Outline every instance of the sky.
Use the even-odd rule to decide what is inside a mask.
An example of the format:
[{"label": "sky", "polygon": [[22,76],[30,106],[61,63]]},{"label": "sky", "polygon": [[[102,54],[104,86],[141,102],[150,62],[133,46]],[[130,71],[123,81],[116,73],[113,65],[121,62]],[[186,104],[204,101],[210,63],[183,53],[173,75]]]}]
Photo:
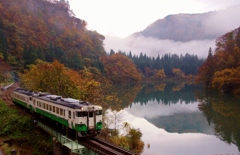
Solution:
[{"label": "sky", "polygon": [[128,36],[136,32],[144,30],[147,26],[154,22],[158,19],[161,19],[171,14],[186,13],[201,13],[223,9],[235,5],[240,4],[240,0],[117,0],[69,0],[70,7],[78,18],[85,20],[88,24],[87,28],[90,30],[96,30],[98,33],[109,36],[113,36],[123,38]]},{"label": "sky", "polygon": [[[203,13],[222,10],[232,6],[240,5],[240,0],[120,0],[68,0],[71,8],[77,17],[87,22],[87,29],[89,30],[96,31],[105,36],[104,45],[105,50],[108,54],[113,49],[116,53],[120,50],[127,53],[131,51],[132,55],[138,55],[141,53],[147,54],[147,56],[154,57],[168,53],[181,55],[189,54],[198,56],[206,59],[210,46],[214,52],[215,46],[215,40],[194,40],[187,42],[177,42],[170,40],[160,40],[152,38],[146,38],[142,36],[138,37],[139,38],[130,37],[133,33],[142,31],[158,19],[162,19],[169,15],[183,13]],[[208,31],[223,34],[235,29],[240,25],[239,17],[240,13],[239,9],[231,10],[227,14],[219,13],[208,18],[207,18],[203,24]]]}]

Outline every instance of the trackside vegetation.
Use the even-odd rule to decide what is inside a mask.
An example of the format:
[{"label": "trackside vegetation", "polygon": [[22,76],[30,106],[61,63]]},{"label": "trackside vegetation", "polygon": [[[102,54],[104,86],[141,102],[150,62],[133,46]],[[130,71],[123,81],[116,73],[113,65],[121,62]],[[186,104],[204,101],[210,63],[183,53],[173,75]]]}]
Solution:
[{"label": "trackside vegetation", "polygon": [[0,137],[2,137],[0,141],[0,146],[2,150],[5,155],[9,155],[11,154],[11,150],[15,150],[20,154],[36,154],[41,155],[45,154],[47,155],[51,153],[52,151],[52,141],[51,137],[38,128],[35,128],[33,121],[30,116],[21,114],[21,112],[15,108],[9,107],[6,103],[1,100],[0,101],[0,123],[1,121],[0,128]]}]

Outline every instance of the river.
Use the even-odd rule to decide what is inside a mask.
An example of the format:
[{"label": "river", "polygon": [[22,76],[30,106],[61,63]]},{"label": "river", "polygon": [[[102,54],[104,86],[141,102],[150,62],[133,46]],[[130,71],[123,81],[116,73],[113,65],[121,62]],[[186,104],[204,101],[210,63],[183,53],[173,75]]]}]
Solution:
[{"label": "river", "polygon": [[[240,104],[238,104],[239,98],[224,94],[217,95],[217,93],[206,92],[198,86],[192,85],[184,85],[166,84],[160,89],[155,89],[156,86],[152,85],[144,86],[138,92],[132,94],[137,94],[132,102],[127,107],[123,107],[117,114],[118,120],[117,128],[121,129],[121,122],[128,122],[133,127],[140,130],[142,133],[142,140],[145,144],[145,146],[142,155],[218,155],[239,155],[240,139]],[[108,112],[110,113],[113,111],[109,109]]]}]

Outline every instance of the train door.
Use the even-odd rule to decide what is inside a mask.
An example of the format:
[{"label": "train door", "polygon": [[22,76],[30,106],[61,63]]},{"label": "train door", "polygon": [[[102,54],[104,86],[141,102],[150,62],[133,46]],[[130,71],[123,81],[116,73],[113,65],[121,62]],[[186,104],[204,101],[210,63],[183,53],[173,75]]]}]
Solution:
[{"label": "train door", "polygon": [[91,129],[95,129],[95,123],[96,119],[95,121],[95,115],[94,111],[89,111],[88,116],[88,128]]},{"label": "train door", "polygon": [[73,126],[73,117],[72,112],[69,108],[67,111],[68,115],[68,124],[69,128],[71,128],[72,130]]},{"label": "train door", "polygon": [[31,95],[30,97],[27,97],[28,108],[31,110],[33,110],[33,103]]}]

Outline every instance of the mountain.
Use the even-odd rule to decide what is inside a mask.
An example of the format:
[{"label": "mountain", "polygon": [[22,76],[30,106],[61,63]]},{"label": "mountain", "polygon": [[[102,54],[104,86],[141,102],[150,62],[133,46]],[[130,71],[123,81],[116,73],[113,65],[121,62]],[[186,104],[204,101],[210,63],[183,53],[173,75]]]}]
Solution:
[{"label": "mountain", "polygon": [[240,15],[240,5],[232,7],[223,10],[210,12],[198,14],[182,14],[168,15],[163,19],[159,19],[150,25],[145,29],[132,35],[133,36],[140,36],[156,38],[162,40],[169,40],[187,42],[187,41],[208,39],[210,40],[218,38],[221,35],[229,31],[234,29],[240,25],[239,21],[237,17]]},{"label": "mountain", "polygon": [[95,31],[91,31],[86,29],[87,22],[76,17],[70,8],[67,0],[0,0],[0,56],[4,57],[5,61],[20,68],[25,67],[35,62],[35,60],[40,59],[51,62],[56,59],[70,67],[79,70],[86,64],[91,65],[95,63],[92,60],[97,58],[106,54],[103,47],[103,41],[105,37]]}]

